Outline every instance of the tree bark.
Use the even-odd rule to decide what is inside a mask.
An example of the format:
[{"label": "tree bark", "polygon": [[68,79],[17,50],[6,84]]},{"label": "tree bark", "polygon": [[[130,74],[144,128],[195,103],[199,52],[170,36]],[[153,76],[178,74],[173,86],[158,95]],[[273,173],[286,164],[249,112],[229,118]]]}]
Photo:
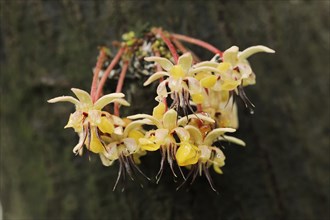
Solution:
[{"label": "tree bark", "polygon": [[[5,219],[252,219],[329,219],[329,99],[329,1],[158,1],[75,1],[71,0],[49,1],[35,0],[29,1],[1,1],[0,57],[1,61],[1,187],[0,196]],[[250,60],[257,77],[257,85],[246,90],[256,107],[255,115],[246,114],[242,104],[240,110],[240,127],[236,135],[246,141],[247,147],[243,148],[233,145],[225,146],[226,164],[223,175],[212,174],[219,196],[211,190],[205,177],[199,177],[191,187],[175,190],[179,183],[175,183],[167,166],[159,184],[143,181],[144,189],[140,188],[138,181],[126,183],[126,191],[111,191],[116,178],[118,166],[103,167],[97,157],[92,156],[75,157],[71,151],[78,139],[72,131],[62,129],[73,107],[65,104],[49,105],[46,100],[60,95],[69,94],[71,87],[89,90],[99,45],[111,45],[111,40],[119,40],[122,33],[139,27],[147,22],[165,29],[202,39],[215,45],[224,50],[235,44],[242,49],[254,45],[261,44],[277,50],[275,55],[262,54],[253,56]],[[156,104],[150,94],[151,88],[141,88],[143,79],[136,81],[127,79],[124,90],[133,106],[124,113],[133,114],[141,112],[151,113],[152,107]],[[152,153],[142,159],[141,170],[154,177],[159,167],[159,153]],[[211,54],[195,47],[191,47],[204,59],[209,59]],[[109,89],[115,89],[110,82]]]}]

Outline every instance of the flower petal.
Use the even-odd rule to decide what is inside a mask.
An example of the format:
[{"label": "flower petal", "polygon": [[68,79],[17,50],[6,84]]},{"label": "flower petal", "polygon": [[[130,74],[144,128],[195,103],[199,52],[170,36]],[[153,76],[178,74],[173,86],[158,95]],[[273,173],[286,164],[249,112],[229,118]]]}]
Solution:
[{"label": "flower petal", "polygon": [[166,106],[163,102],[159,102],[159,104],[157,106],[153,108],[153,112],[152,116],[159,120],[161,120],[166,110]]},{"label": "flower petal", "polygon": [[188,72],[191,67],[193,59],[191,53],[186,53],[182,55],[181,55],[178,60],[178,64],[182,67],[185,73],[189,73]]},{"label": "flower petal", "polygon": [[124,137],[128,137],[128,135],[129,135],[131,131],[133,131],[137,130],[137,128],[144,124],[149,125],[152,123],[150,122],[152,121],[148,120],[143,119],[145,120],[140,120],[134,121],[128,124],[124,130],[124,134],[123,135]]},{"label": "flower petal", "polygon": [[238,60],[238,56],[239,48],[236,46],[232,46],[223,53],[223,60],[224,62],[228,62],[234,66],[236,66],[236,64]]},{"label": "flower petal", "polygon": [[205,137],[204,142],[205,145],[209,145],[209,146],[213,144],[213,142],[215,142],[219,137],[220,136],[224,134],[226,132],[235,132],[236,130],[237,129],[229,128],[219,128],[215,129],[208,133],[209,134]]},{"label": "flower petal", "polygon": [[165,80],[159,84],[156,91],[158,96],[157,99],[159,99],[159,101],[163,101],[163,98],[165,98],[169,95],[168,94],[166,86],[167,82],[168,84],[168,79]]},{"label": "flower petal", "polygon": [[237,144],[237,145],[246,146],[245,142],[242,140],[238,138],[232,136],[222,135],[224,136],[219,139],[222,140]]},{"label": "flower petal", "polygon": [[123,127],[124,125],[125,127],[125,121],[119,117],[114,115],[109,116],[112,118],[113,122],[114,125]]},{"label": "flower petal", "polygon": [[209,146],[203,145],[202,145],[198,146],[198,147],[201,153],[200,158],[200,160],[204,163],[205,163],[209,160],[211,156],[211,152],[212,152]]},{"label": "flower petal", "polygon": [[187,142],[183,142],[185,143],[181,143],[180,146],[177,151],[175,156],[178,164],[180,166],[185,166],[195,164],[197,163],[199,158],[200,152],[198,148],[194,145],[191,144]]},{"label": "flower petal", "polygon": [[189,72],[189,75],[192,75],[199,72],[211,72],[220,73],[219,69],[218,69],[214,67],[210,67],[206,66],[204,67],[200,67],[193,69],[192,68]]},{"label": "flower petal", "polygon": [[110,102],[121,104],[120,105],[126,106],[130,106],[130,103],[125,100],[126,99],[118,98],[120,99],[115,99]]},{"label": "flower petal", "polygon": [[70,128],[70,127],[74,128],[75,132],[79,132],[78,133],[82,132],[83,122],[82,124],[84,116],[83,115],[81,111],[77,111],[71,114],[70,115],[69,120],[67,124],[64,128]]},{"label": "flower petal", "polygon": [[103,152],[103,154],[104,156],[112,161],[117,160],[119,157],[117,147],[117,143],[115,142],[111,142],[113,143],[108,144],[106,147],[107,150]]},{"label": "flower petal", "polygon": [[202,91],[202,87],[200,86],[200,82],[196,79],[192,77],[187,77],[188,81],[189,89],[189,93],[192,94],[201,93]]},{"label": "flower petal", "polygon": [[146,114],[137,114],[135,115],[129,116],[126,118],[132,119],[132,120],[144,118],[145,119],[149,119],[152,123],[154,125],[158,128],[161,128],[162,126],[159,121],[160,120],[158,120],[154,117],[150,115]]},{"label": "flower petal", "polygon": [[114,132],[114,128],[115,129],[113,124],[108,117],[106,117],[102,116],[100,119],[100,124],[99,122],[98,128],[104,133],[112,134]]},{"label": "flower petal", "polygon": [[203,114],[199,113],[195,114],[191,114],[178,120],[178,126],[182,125],[186,125],[187,124],[189,119],[198,119],[202,120],[206,122],[215,123],[215,121],[211,118]]},{"label": "flower petal", "polygon": [[70,102],[76,105],[79,105],[79,101],[75,98],[71,96],[60,96],[62,97],[57,97],[49,100],[46,102],[50,103],[63,102]]},{"label": "flower petal", "polygon": [[163,124],[164,128],[171,130],[176,127],[178,114],[177,113],[174,109],[171,109],[165,113],[163,117]]},{"label": "flower petal", "polygon": [[178,127],[174,129],[174,130],[178,136],[181,142],[189,141],[190,139],[190,134],[185,128],[181,127]]},{"label": "flower petal", "polygon": [[79,135],[79,141],[77,145],[73,148],[73,153],[76,154],[78,153],[81,148],[83,148],[83,145],[86,135],[85,136],[83,132],[80,132]]},{"label": "flower petal", "polygon": [[92,128],[90,132],[91,132],[91,136],[90,134],[91,139],[90,141],[88,137],[88,140],[85,141],[88,143],[90,143],[89,150],[95,153],[101,153],[105,151],[104,147],[99,138],[97,134],[96,135],[97,130],[96,132],[96,127],[94,128]]},{"label": "flower petal", "polygon": [[161,141],[162,143],[165,139],[169,134],[169,130],[167,129],[157,129],[155,132],[155,136],[158,141],[157,142]]},{"label": "flower petal", "polygon": [[114,160],[111,160],[104,156],[105,155],[101,153],[99,154],[100,156],[101,161],[104,166],[111,166],[113,164]]},{"label": "flower petal", "polygon": [[205,61],[198,63],[193,66],[193,68],[204,67],[211,67],[215,68],[217,67],[219,63],[212,61]]},{"label": "flower petal", "polygon": [[160,148],[160,144],[155,142],[155,137],[153,136],[149,138],[140,138],[139,140],[139,144],[142,150],[153,151],[155,151],[159,149]]},{"label": "flower petal", "polygon": [[276,52],[270,48],[266,47],[267,46],[257,45],[257,46],[253,46],[246,49],[238,54],[238,58],[241,60],[242,59],[246,59],[252,55],[259,52],[274,53]]},{"label": "flower petal", "polygon": [[94,103],[94,109],[99,110],[101,110],[103,107],[112,102],[116,99],[125,97],[126,96],[122,93],[110,93],[112,94],[105,95],[103,96]]},{"label": "flower petal", "polygon": [[186,125],[184,128],[190,133],[190,135],[195,143],[198,145],[202,144],[203,138],[202,134],[200,130],[194,126],[190,125]]},{"label": "flower petal", "polygon": [[202,87],[206,88],[210,88],[214,86],[217,81],[217,79],[218,77],[214,75],[209,75],[211,76],[206,77],[202,79],[201,79],[200,83]]},{"label": "flower petal", "polygon": [[150,57],[146,57],[144,58],[146,61],[151,62],[153,61],[159,64],[164,70],[169,71],[173,66],[173,65],[168,59],[160,57],[154,56]]},{"label": "flower petal", "polygon": [[215,151],[215,155],[212,162],[213,163],[213,167],[216,173],[221,174],[223,173],[221,169],[219,168],[225,165],[225,156],[221,150],[217,148],[213,148]]},{"label": "flower petal", "polygon": [[127,149],[130,154],[131,154],[137,151],[138,150],[138,146],[135,140],[136,139],[130,138],[127,138],[123,139],[123,142]]},{"label": "flower petal", "polygon": [[158,71],[160,72],[157,72],[153,74],[144,82],[143,86],[146,86],[159,79],[164,76],[169,76],[169,74],[168,73],[163,71]]},{"label": "flower petal", "polygon": [[92,104],[93,106],[91,97],[86,91],[79,89],[75,88],[71,88],[72,92],[76,95],[80,102],[80,105],[82,105],[82,107],[88,106],[92,106]]}]

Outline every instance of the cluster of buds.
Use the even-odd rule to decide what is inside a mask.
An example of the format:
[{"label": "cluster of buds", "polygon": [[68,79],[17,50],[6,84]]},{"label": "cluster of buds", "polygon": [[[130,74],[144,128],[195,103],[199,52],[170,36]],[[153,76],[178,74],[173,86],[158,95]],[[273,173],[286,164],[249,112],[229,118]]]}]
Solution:
[{"label": "cluster of buds", "polygon": [[[87,150],[99,155],[104,166],[111,166],[115,161],[119,161],[119,170],[117,179],[114,186],[114,190],[120,179],[127,175],[133,180],[134,172],[138,172],[150,180],[138,167],[141,162],[140,157],[151,151],[160,151],[161,155],[160,169],[155,178],[157,183],[161,178],[166,160],[174,176],[179,172],[183,180],[179,188],[189,180],[191,184],[198,175],[205,175],[212,189],[216,192],[209,170],[211,166],[216,173],[222,174],[221,167],[225,165],[225,156],[220,147],[222,142],[230,142],[238,145],[245,146],[244,142],[238,138],[225,134],[235,132],[238,127],[236,97],[240,98],[252,112],[253,105],[244,92],[244,87],[255,84],[255,76],[247,60],[249,56],[259,52],[275,53],[272,49],[264,46],[254,46],[242,51],[235,45],[223,52],[206,42],[187,36],[166,32],[159,28],[151,28],[138,33],[130,32],[123,35],[123,41],[115,44],[119,49],[116,55],[112,57],[109,48],[102,47],[96,64],[90,93],[75,88],[71,89],[77,98],[67,96],[57,97],[47,101],[51,103],[60,102],[70,102],[75,105],[76,111],[70,115],[69,121],[65,128],[72,127],[79,136],[79,141],[72,151],[76,154],[83,155],[84,145]],[[142,113],[120,118],[120,106],[130,106],[121,90],[126,77],[149,77],[144,83],[144,87],[158,81],[156,104],[151,115]],[[210,51],[214,54],[210,60],[202,61],[190,50],[185,47],[183,42],[195,44]],[[115,93],[103,95],[103,89],[107,80],[118,79]],[[103,110],[106,105],[114,103],[113,113]],[[182,167],[188,168],[188,173],[183,171]]]}]

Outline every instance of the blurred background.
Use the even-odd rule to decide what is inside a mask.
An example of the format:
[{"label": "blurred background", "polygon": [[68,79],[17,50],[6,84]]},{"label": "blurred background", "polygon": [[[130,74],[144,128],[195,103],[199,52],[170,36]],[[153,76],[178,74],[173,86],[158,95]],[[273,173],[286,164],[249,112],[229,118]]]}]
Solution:
[{"label": "blurred background", "polygon": [[[270,220],[285,219],[296,220],[329,219],[330,196],[329,165],[329,1],[283,1],[212,1],[136,1],[86,1],[64,0],[55,1],[33,0],[1,0],[0,52],[1,70],[1,184],[0,197],[3,219],[61,219],[233,219]],[[141,26],[146,23],[204,40],[224,50],[235,44],[242,49],[253,45],[262,44],[276,50],[276,54],[256,54],[249,59],[257,77],[257,84],[245,90],[256,106],[254,115],[248,115],[240,104],[240,127],[236,135],[246,141],[248,147],[227,146],[224,152],[227,156],[223,175],[211,174],[220,195],[211,190],[205,177],[197,178],[193,186],[175,190],[178,185],[167,168],[159,184],[144,182],[144,189],[140,188],[138,183],[128,181],[124,192],[112,191],[119,166],[103,167],[98,157],[75,157],[71,150],[78,140],[73,130],[63,130],[73,106],[69,104],[50,105],[45,100],[62,95],[71,95],[70,88],[74,87],[89,90],[99,45],[111,45],[112,40],[120,40],[123,33]],[[141,89],[142,81],[127,80],[124,88],[132,105],[126,114],[133,114],[143,111],[149,114],[155,104],[149,92],[150,88]],[[160,154],[154,153],[143,158],[141,168],[148,176],[155,176],[159,166]],[[206,51],[191,46],[203,59],[209,59],[212,55]]]}]

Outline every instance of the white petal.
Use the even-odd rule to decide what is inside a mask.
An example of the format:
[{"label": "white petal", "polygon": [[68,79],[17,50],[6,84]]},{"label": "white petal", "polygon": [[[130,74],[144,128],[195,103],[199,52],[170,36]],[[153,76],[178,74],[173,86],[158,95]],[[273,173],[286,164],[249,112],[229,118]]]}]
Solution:
[{"label": "white petal", "polygon": [[92,104],[92,100],[90,94],[89,95],[86,91],[79,89],[75,88],[71,88],[72,92],[76,95],[79,100],[81,104],[83,103],[91,106]]},{"label": "white petal", "polygon": [[116,127],[114,130],[114,134],[122,136],[120,135],[123,135],[123,127]]},{"label": "white petal", "polygon": [[182,127],[178,127],[174,129],[179,138],[181,142],[188,141],[189,141],[190,137],[190,133],[184,128]]},{"label": "white petal", "polygon": [[[160,99],[166,98],[168,95],[166,87],[166,82],[167,84],[168,80],[169,79],[165,80],[158,85],[157,90],[156,92]],[[161,99],[160,101],[162,101]]]},{"label": "white petal", "polygon": [[126,137],[128,136],[129,132],[141,126],[141,125],[148,124],[148,125],[152,124],[150,120],[136,120],[138,121],[134,121],[128,124],[124,130],[124,132],[123,136]]},{"label": "white petal", "polygon": [[60,96],[62,97],[57,97],[49,100],[46,102],[50,103],[63,102],[70,102],[76,105],[80,104],[79,103],[79,101],[77,99],[70,96]]},{"label": "white petal", "polygon": [[123,139],[124,144],[129,152],[129,153],[133,153],[137,151],[138,150],[138,146],[135,140],[136,139],[130,138],[127,138]]},{"label": "white petal", "polygon": [[226,132],[235,132],[236,130],[237,129],[229,128],[219,128],[215,129],[208,133],[209,134],[205,137],[204,142],[205,145],[209,145],[209,146],[213,144],[213,142],[215,142],[219,137],[220,136],[224,134]]},{"label": "white petal", "polygon": [[275,51],[265,46],[259,45],[255,46],[253,46],[246,49],[238,54],[238,58],[241,59],[246,59],[252,55],[259,52],[274,53],[275,53]]},{"label": "white petal", "polygon": [[205,162],[210,159],[211,155],[211,151],[212,152],[210,148],[208,146],[204,145],[202,145],[198,146],[198,147],[201,153],[200,158],[201,159],[205,161]]},{"label": "white petal", "polygon": [[105,106],[113,101],[114,99],[126,97],[125,96],[123,93],[110,93],[112,94],[105,95],[103,96],[95,102],[94,107],[94,109],[100,110]]},{"label": "white petal", "polygon": [[236,46],[232,46],[223,53],[223,60],[224,62],[228,62],[232,64],[234,66],[236,66],[236,64],[238,60],[238,56],[239,48]]},{"label": "white petal", "polygon": [[219,64],[219,63],[212,61],[205,61],[198,63],[193,66],[193,68],[204,67],[211,67],[216,68]]},{"label": "white petal", "polygon": [[245,79],[249,77],[252,73],[252,70],[247,60],[244,60],[238,64],[238,66],[241,76],[242,74],[241,79]]},{"label": "white petal", "polygon": [[168,76],[170,75],[166,72],[162,71],[158,72],[157,72],[151,75],[147,80],[148,81],[145,81],[143,85],[146,86],[150,84],[155,81],[164,76]]},{"label": "white petal", "polygon": [[190,94],[194,94],[199,93],[202,91],[202,87],[200,86],[200,82],[196,79],[192,77],[188,77],[187,79],[188,79],[189,90]]},{"label": "white petal", "polygon": [[196,113],[198,114],[191,114],[178,120],[178,126],[181,125],[185,125],[187,124],[189,119],[198,119],[202,120],[206,122],[215,123],[215,121],[211,118],[200,113]]},{"label": "white petal", "polygon": [[223,140],[237,144],[237,145],[246,146],[245,142],[244,141],[240,139],[235,137],[229,136],[224,135],[222,139],[221,137],[220,140]]},{"label": "white petal", "polygon": [[163,122],[164,128],[166,128],[170,130],[171,130],[176,127],[177,121],[177,116],[178,116],[176,111],[172,109],[171,109],[166,112],[165,113],[163,117]]},{"label": "white petal", "polygon": [[178,60],[178,64],[182,67],[185,73],[187,73],[191,67],[193,59],[191,53],[186,53],[182,55],[181,55]]},{"label": "white petal", "polygon": [[115,99],[110,102],[113,103],[111,102],[116,103],[117,103],[121,105],[127,106],[131,106],[129,105],[131,104],[124,99],[118,98],[120,99]]},{"label": "white petal", "polygon": [[168,83],[169,81],[168,86],[169,87],[171,92],[181,92],[184,82],[183,82],[182,78],[179,79],[169,78]]},{"label": "white petal", "polygon": [[144,58],[146,61],[151,62],[153,61],[159,64],[164,70],[169,71],[173,66],[173,65],[168,59],[160,57],[154,56],[150,57],[146,57]]},{"label": "white petal", "polygon": [[128,116],[127,118],[134,120],[137,119],[141,119],[141,118],[145,119],[149,119],[153,125],[154,125],[158,128],[161,128],[162,126],[159,121],[160,120],[158,120],[154,117],[150,115],[146,114],[135,114],[137,115]]},{"label": "white petal", "polygon": [[166,137],[169,133],[169,130],[167,129],[157,129],[155,132],[155,136],[157,140],[159,140],[164,141]]},{"label": "white petal", "polygon": [[194,126],[190,125],[188,125],[184,127],[190,134],[190,135],[194,140],[197,145],[200,145],[202,143],[203,139],[202,133],[201,133],[199,129]]},{"label": "white petal", "polygon": [[220,73],[220,70],[216,68],[207,66],[202,66],[204,67],[200,67],[193,69],[192,68],[189,72],[189,75],[192,75],[199,72],[211,72]]},{"label": "white petal", "polygon": [[78,151],[83,147],[84,137],[83,132],[80,132],[79,135],[79,141],[77,145],[73,148],[73,153],[76,154],[77,154]]},{"label": "white petal", "polygon": [[113,119],[113,124],[119,126],[123,126],[121,127],[125,126],[125,122],[119,117],[114,115],[111,115],[112,121]]},{"label": "white petal", "polygon": [[111,166],[113,164],[114,160],[111,160],[107,158],[102,154],[101,153],[99,154],[100,156],[101,161],[104,166]]},{"label": "white petal", "polygon": [[101,116],[102,112],[98,110],[90,110],[88,113],[89,122],[90,122],[92,126],[98,126],[101,122]]},{"label": "white petal", "polygon": [[119,155],[118,154],[117,147],[117,143],[113,142],[109,144],[106,147],[107,150],[103,153],[105,157],[113,161],[114,160],[118,159]]}]

